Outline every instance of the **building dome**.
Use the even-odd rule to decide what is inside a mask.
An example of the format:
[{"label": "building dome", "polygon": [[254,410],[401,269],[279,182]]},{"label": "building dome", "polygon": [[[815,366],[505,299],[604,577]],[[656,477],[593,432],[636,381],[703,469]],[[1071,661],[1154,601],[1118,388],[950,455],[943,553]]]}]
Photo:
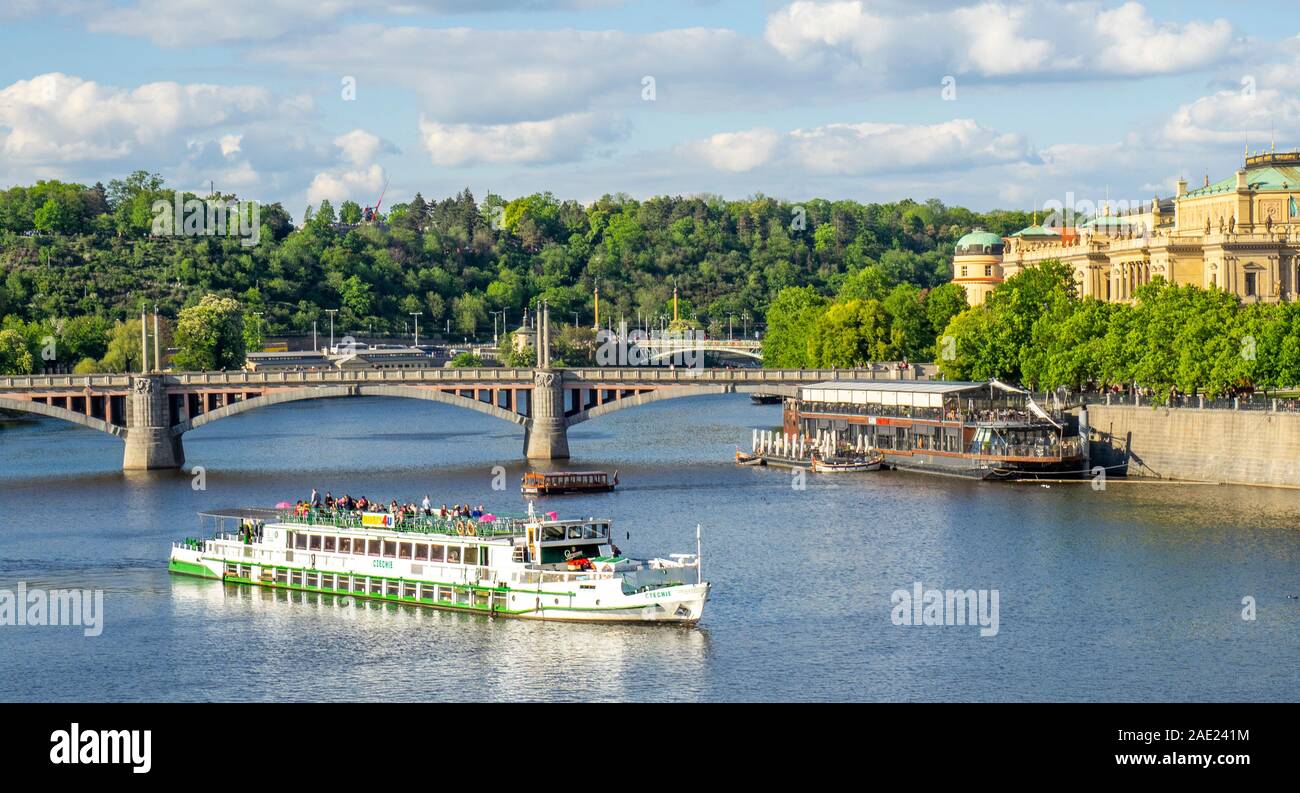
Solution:
[{"label": "building dome", "polygon": [[956,256],[975,255],[1000,255],[1004,247],[1003,239],[999,235],[988,232],[978,230],[967,234],[958,240],[955,250]]}]

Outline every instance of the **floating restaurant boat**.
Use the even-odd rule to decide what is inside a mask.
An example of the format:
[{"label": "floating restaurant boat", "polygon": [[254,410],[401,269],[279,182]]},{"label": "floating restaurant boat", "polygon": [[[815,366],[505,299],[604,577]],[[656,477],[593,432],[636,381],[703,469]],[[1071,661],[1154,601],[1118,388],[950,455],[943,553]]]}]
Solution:
[{"label": "floating restaurant boat", "polygon": [[1087,471],[1087,446],[1084,431],[1071,431],[1064,415],[1054,415],[1037,404],[1026,391],[998,382],[906,381],[829,381],[801,387],[797,398],[786,402],[783,414],[783,433],[755,433],[755,451],[801,455],[804,449],[822,447],[829,441],[831,448],[878,452],[888,467],[922,472],[986,479],[1005,479],[1081,475]]},{"label": "floating restaurant boat", "polygon": [[570,493],[599,492],[609,492],[614,490],[618,483],[617,470],[612,478],[604,471],[581,471],[579,472],[528,472],[524,474],[520,491],[526,495],[550,495]]},{"label": "floating restaurant boat", "polygon": [[172,573],[276,589],[300,590],[496,616],[558,621],[695,623],[700,619],[711,585],[702,580],[699,526],[696,533],[696,552],[640,561],[624,557],[611,540],[610,519],[565,520],[533,513],[531,503],[527,517],[484,516],[482,520],[418,517],[399,519],[388,513],[338,513],[323,511],[236,510],[204,514],[218,524],[212,537],[173,543],[168,564]]}]

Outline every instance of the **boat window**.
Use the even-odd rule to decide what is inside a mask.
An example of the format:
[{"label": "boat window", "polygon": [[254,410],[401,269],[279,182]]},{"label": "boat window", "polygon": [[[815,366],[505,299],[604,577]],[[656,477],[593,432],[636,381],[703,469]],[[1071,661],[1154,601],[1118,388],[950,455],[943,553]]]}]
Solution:
[{"label": "boat window", "polygon": [[605,537],[609,536],[610,527],[608,523],[603,523],[600,527],[600,536]]},{"label": "boat window", "polygon": [[447,547],[446,562],[459,565],[461,557],[461,546],[449,545]]},{"label": "boat window", "polygon": [[351,537],[340,537],[338,541],[338,550],[343,554],[351,553]]},{"label": "boat window", "polygon": [[440,544],[433,544],[430,548],[430,561],[439,562],[444,560],[444,546]]},{"label": "boat window", "polygon": [[383,556],[386,558],[395,558],[397,553],[397,542],[392,540],[385,540],[383,543]]},{"label": "boat window", "polygon": [[364,555],[366,552],[366,542],[364,538],[355,538],[353,541],[353,555]]},{"label": "boat window", "polygon": [[321,550],[321,536],[313,534],[309,539],[309,550]]},{"label": "boat window", "polygon": [[376,578],[369,578],[369,593],[373,595],[379,595],[383,593],[383,580]]},{"label": "boat window", "polygon": [[545,526],[543,529],[543,541],[557,540],[561,540],[565,538],[565,531],[563,526]]},{"label": "boat window", "polygon": [[358,576],[353,578],[353,586],[352,588],[354,592],[364,594],[366,591],[366,585],[367,579],[364,577]]},{"label": "boat window", "polygon": [[414,557],[416,560],[425,561],[429,560],[429,545],[425,543],[420,543],[415,545]]},{"label": "boat window", "polygon": [[324,537],[324,551],[334,551],[336,548],[336,537],[331,535]]},{"label": "boat window", "polygon": [[464,547],[464,564],[471,565],[478,565],[478,548],[473,546]]},{"label": "boat window", "polygon": [[300,533],[296,533],[294,537],[294,547],[298,549],[307,550],[307,535]]},{"label": "boat window", "polygon": [[402,559],[412,559],[412,543],[408,542],[400,543],[398,557]]},{"label": "boat window", "polygon": [[368,542],[368,556],[380,556],[380,540],[376,539],[370,539]]},{"label": "boat window", "polygon": [[577,525],[575,526],[570,526],[568,530],[568,539],[581,539],[583,535],[583,530],[581,525]]},{"label": "boat window", "polygon": [[295,532],[289,531],[291,532],[286,532],[286,539],[287,547],[292,548],[294,547],[295,536]]}]

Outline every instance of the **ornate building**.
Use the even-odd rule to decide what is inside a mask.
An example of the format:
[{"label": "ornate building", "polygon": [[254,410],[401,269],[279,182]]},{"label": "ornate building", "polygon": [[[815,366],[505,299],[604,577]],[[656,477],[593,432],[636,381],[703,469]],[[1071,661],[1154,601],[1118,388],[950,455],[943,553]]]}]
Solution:
[{"label": "ornate building", "polygon": [[1138,287],[1159,276],[1172,283],[1221,288],[1239,296],[1244,302],[1275,302],[1300,298],[1300,152],[1286,153],[1267,152],[1246,157],[1244,167],[1230,178],[1189,191],[1185,180],[1177,181],[1174,198],[1154,198],[1147,207],[1115,216],[1105,211],[1074,228],[1053,222],[1048,229],[1036,224],[1005,238],[978,230],[960,239],[955,250],[953,281],[964,286],[970,305],[982,304],[993,287],[1024,269],[1054,258],[1073,268],[1077,294],[1112,301],[1131,301]]}]

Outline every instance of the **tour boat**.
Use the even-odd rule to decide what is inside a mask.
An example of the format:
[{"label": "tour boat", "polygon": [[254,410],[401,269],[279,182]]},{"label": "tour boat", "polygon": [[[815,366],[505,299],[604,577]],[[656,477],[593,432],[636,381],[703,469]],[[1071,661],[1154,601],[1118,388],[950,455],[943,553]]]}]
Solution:
[{"label": "tour boat", "polygon": [[609,492],[614,490],[618,483],[617,470],[612,478],[604,471],[580,471],[578,472],[528,472],[524,474],[521,486],[521,492],[526,495],[550,495],[570,493],[599,492]]},{"label": "tour boat", "polygon": [[700,527],[696,528],[696,552],[640,561],[623,556],[612,541],[610,519],[560,520],[553,513],[535,514],[530,503],[527,516],[511,518],[490,515],[478,520],[418,516],[399,519],[388,513],[341,513],[319,510],[235,510],[204,514],[218,523],[213,537],[172,543],[168,571],[223,582],[361,598],[504,617],[557,621],[697,623],[711,587],[701,576]]},{"label": "tour boat", "polygon": [[764,459],[762,455],[758,453],[746,453],[737,449],[735,453],[735,460],[737,465],[744,466],[760,466],[764,464]]}]

